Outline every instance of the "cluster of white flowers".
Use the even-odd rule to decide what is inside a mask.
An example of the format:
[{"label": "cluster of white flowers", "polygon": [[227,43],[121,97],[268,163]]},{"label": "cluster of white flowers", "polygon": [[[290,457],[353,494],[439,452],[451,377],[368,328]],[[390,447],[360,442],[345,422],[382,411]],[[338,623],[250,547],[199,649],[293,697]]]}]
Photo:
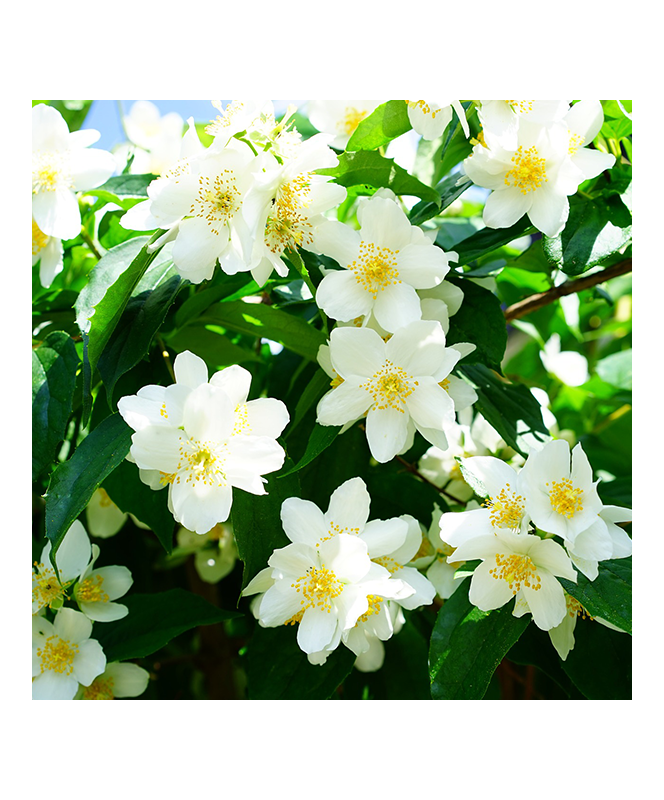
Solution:
[{"label": "cluster of white flowers", "polygon": [[115,160],[109,152],[89,147],[100,138],[100,132],[90,129],[71,133],[62,115],[54,108],[41,103],[32,108],[32,266],[40,261],[40,281],[44,287],[50,286],[55,276],[63,267],[63,253],[62,240],[76,237],[81,231],[81,218],[76,192],[88,190],[103,184],[115,171]]},{"label": "cluster of white flowers", "polygon": [[282,276],[289,272],[281,257],[286,250],[310,246],[316,226],[323,220],[323,212],[345,200],[346,190],[315,171],[338,164],[338,158],[329,146],[332,136],[320,134],[305,140],[288,124],[293,109],[277,124],[271,102],[256,103],[234,101],[225,108],[216,100],[220,115],[205,129],[215,138],[208,148],[202,147],[192,119],[188,120],[189,129],[183,138],[180,158],[148,187],[149,200],[135,206],[123,217],[122,224],[133,231],[162,229],[167,232],[154,244],[154,249],[173,239],[173,261],[181,275],[196,284],[212,277],[217,262],[227,275],[249,271],[261,287],[275,269]]},{"label": "cluster of white flowers", "polygon": [[[97,545],[92,545],[82,524],[77,520],[69,528],[58,550],[58,575],[50,562],[51,542],[46,543],[38,563],[33,564],[32,583],[32,699],[108,699],[137,696],[146,689],[149,677],[147,671],[134,664],[108,663],[98,640],[91,638],[93,622],[106,622],[121,619],[129,613],[127,607],[114,601],[126,594],[133,582],[131,572],[124,566],[94,567],[101,551]],[[69,598],[75,602],[79,610],[64,605]]]},{"label": "cluster of white flowers", "polygon": [[374,671],[383,664],[384,644],[403,624],[402,608],[411,609],[430,604],[435,596],[434,586],[413,567],[406,566],[420,548],[422,539],[419,523],[409,515],[385,520],[369,520],[370,497],[363,479],[353,478],[338,487],[332,494],[327,512],[323,513],[312,501],[292,497],[284,501],[281,510],[282,525],[292,544],[274,551],[268,562],[269,566],[257,574],[244,590],[243,595],[260,594],[252,604],[252,610],[262,627],[298,624],[297,642],[312,664],[323,664],[342,641],[357,657],[356,666],[363,671]]},{"label": "cluster of white flowers", "polygon": [[204,360],[186,350],[174,360],[175,383],[167,387],[148,385],[140,389],[137,395],[122,397],[117,405],[120,413],[134,432],[129,457],[139,467],[141,480],[156,491],[168,485],[168,503],[175,520],[186,528],[199,534],[207,533],[218,523],[227,521],[231,508],[233,486],[257,495],[265,494],[263,475],[281,469],[286,454],[276,440],[289,421],[288,411],[281,401],[271,398],[248,399],[252,374],[236,364],[214,374],[208,382],[208,370]]},{"label": "cluster of white flowers", "polygon": [[[440,540],[453,551],[446,557],[449,564],[479,559],[483,562],[472,573],[469,597],[473,604],[485,611],[501,607],[515,596],[514,616],[531,613],[536,625],[546,631],[559,630],[551,639],[564,659],[574,643],[568,639],[574,629],[566,616],[586,613],[577,601],[567,596],[557,577],[577,582],[575,567],[591,581],[598,577],[598,562],[632,555],[631,538],[617,523],[632,521],[631,509],[602,504],[589,461],[579,443],[571,450],[567,441],[557,439],[530,453],[522,468],[518,471],[500,459],[489,456],[476,456],[460,460],[464,474],[476,493],[485,500],[482,507],[441,514],[439,521]],[[566,644],[560,642],[564,633]]]}]

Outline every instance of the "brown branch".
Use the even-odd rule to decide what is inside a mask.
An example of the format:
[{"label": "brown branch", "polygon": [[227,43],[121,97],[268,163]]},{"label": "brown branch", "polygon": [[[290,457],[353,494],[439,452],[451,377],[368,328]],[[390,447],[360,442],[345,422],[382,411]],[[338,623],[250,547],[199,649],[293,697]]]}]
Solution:
[{"label": "brown branch", "polygon": [[568,281],[545,292],[534,294],[508,307],[504,313],[507,322],[522,317],[535,311],[542,307],[555,301],[561,297],[570,295],[604,282],[612,278],[631,272],[632,268],[632,259],[628,258],[601,271],[572,281]]},{"label": "brown branch", "polygon": [[463,505],[465,502],[452,495],[428,479],[418,471],[414,464],[408,462],[397,454],[396,458],[406,469],[406,470],[434,488],[435,490],[444,495],[449,499],[458,504]]}]

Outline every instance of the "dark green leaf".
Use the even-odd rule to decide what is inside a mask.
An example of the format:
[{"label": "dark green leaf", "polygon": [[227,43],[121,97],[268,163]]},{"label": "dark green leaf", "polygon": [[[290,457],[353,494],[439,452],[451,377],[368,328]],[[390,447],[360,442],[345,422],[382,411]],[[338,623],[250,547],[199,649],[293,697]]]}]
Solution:
[{"label": "dark green leaf", "polygon": [[510,447],[527,456],[533,435],[538,441],[547,441],[550,435],[542,419],[541,407],[528,388],[522,385],[511,383],[483,365],[464,365],[459,366],[459,371],[467,377],[479,396],[474,406],[496,430]]},{"label": "dark green leaf", "polygon": [[149,184],[159,176],[151,174],[123,174],[109,178],[103,185],[89,190],[85,193],[101,197],[105,195],[109,195],[115,199],[132,197],[147,198],[149,193],[147,191]]},{"label": "dark green leaf", "polygon": [[310,665],[306,655],[299,647],[296,640],[296,628],[289,626],[281,626],[276,628],[256,628],[248,648],[247,680],[249,700],[324,700],[330,698],[351,670],[356,656],[342,644],[328,658],[324,665]]},{"label": "dark green leaf", "polygon": [[335,426],[322,426],[316,423],[310,436],[305,452],[300,460],[286,472],[282,472],[278,477],[283,478],[291,474],[300,470],[312,461],[331,445],[336,438],[342,428]]},{"label": "dark green leaf", "polygon": [[619,195],[612,194],[607,197],[598,197],[592,200],[578,199],[570,204],[570,214],[564,229],[556,238],[544,237],[544,250],[550,261],[568,275],[579,275],[592,267],[600,264],[610,256],[623,248],[631,239],[631,214]]},{"label": "dark green leaf", "polygon": [[212,605],[202,597],[177,587],[168,591],[149,594],[135,594],[122,598],[122,603],[128,607],[129,613],[125,618],[95,626],[93,637],[99,641],[109,662],[140,658],[153,654],[177,636],[195,627],[214,624],[242,616],[239,612],[223,610]]},{"label": "dark green leaf", "polygon": [[613,631],[594,621],[579,619],[574,632],[575,640],[574,648],[562,664],[562,668],[576,686],[589,700],[629,700],[632,696],[632,640],[629,635]]},{"label": "dark green leaf", "polygon": [[[269,475],[265,487],[267,494],[257,496],[236,488],[233,491],[232,520],[234,534],[240,558],[244,562],[243,589],[257,573],[267,567],[267,562],[274,550],[289,545],[290,541],[283,530],[280,514],[282,504],[287,497],[300,496],[299,478],[296,473],[283,478],[278,478],[274,475]],[[289,466],[288,459],[285,466]]]},{"label": "dark green leaf", "polygon": [[339,158],[339,164],[335,167],[317,171],[321,174],[332,176],[338,184],[347,187],[366,185],[376,188],[388,188],[398,195],[418,196],[422,199],[438,203],[439,195],[436,190],[422,183],[410,175],[402,168],[395,164],[393,159],[385,158],[375,151],[360,150],[356,152],[342,153]]},{"label": "dark green leaf", "polygon": [[211,371],[216,371],[226,366],[252,361],[260,362],[261,358],[254,352],[231,342],[228,337],[216,330],[210,329],[201,325],[190,325],[167,338],[167,344],[179,353],[189,349],[204,360]]},{"label": "dark green leaf", "polygon": [[319,347],[327,342],[325,335],[300,317],[264,304],[252,304],[241,301],[231,301],[218,304],[208,310],[200,320],[205,323],[213,323],[238,332],[278,342],[288,349],[315,362]]},{"label": "dark green leaf", "polygon": [[390,100],[376,108],[371,114],[361,121],[346,146],[346,151],[371,150],[387,145],[390,141],[408,131],[412,128],[408,115],[406,102],[402,100]]},{"label": "dark green leaf", "polygon": [[448,276],[448,280],[463,290],[464,298],[459,311],[450,318],[450,327],[446,339],[448,345],[460,342],[474,343],[477,349],[464,359],[464,363],[481,363],[494,370],[501,372],[500,366],[504,356],[507,343],[507,328],[500,301],[495,294],[473,282]]},{"label": "dark green leaf", "polygon": [[155,534],[167,553],[171,553],[173,545],[174,519],[168,508],[168,490],[155,491],[140,480],[138,466],[124,459],[114,471],[107,476],[103,483],[103,487],[108,493],[111,499],[123,512],[132,514],[149,527]]},{"label": "dark green leaf", "polygon": [[[148,254],[146,245],[151,241],[149,237],[138,237],[124,242],[106,253],[100,260],[90,274],[89,281],[80,293],[75,305],[77,316],[76,322],[83,336],[84,348],[84,384],[83,393],[85,422],[89,416],[92,376],[102,353],[120,319],[128,301],[136,286],[157,254]],[[159,260],[167,259],[167,255],[161,254]]]},{"label": "dark green leaf", "polygon": [[527,234],[535,233],[535,229],[525,216],[512,226],[508,228],[494,229],[484,228],[453,246],[458,255],[458,264],[463,266],[472,262],[481,256],[507,244]]},{"label": "dark green leaf", "polygon": [[65,333],[57,331],[48,335],[40,345],[32,351],[32,479],[36,480],[40,473],[55,459],[58,447],[64,438],[69,417],[71,413],[73,395],[76,384],[76,373],[79,363],[79,359],[73,340]]},{"label": "dark green leaf", "polygon": [[438,183],[435,189],[439,196],[439,200],[435,202],[427,201],[422,201],[414,205],[410,212],[410,222],[414,225],[418,225],[440,213],[449,206],[469,188],[472,184],[467,180],[463,180],[461,175],[453,174],[448,176]]},{"label": "dark green leaf", "polygon": [[317,402],[330,387],[330,378],[322,369],[318,369],[302,392],[298,399],[290,426],[286,432],[286,436],[290,435],[304,417],[309,409]]},{"label": "dark green leaf", "polygon": [[46,496],[45,513],[46,536],[52,544],[51,559],[56,566],[55,556],[64,536],[78,516],[83,512],[94,492],[111,472],[122,462],[130,448],[132,431],[119,414],[113,414],[105,419],[79,444],[71,458],[57,467],[52,475]]},{"label": "dark green leaf", "polygon": [[459,587],[439,611],[430,642],[430,666],[431,694],[433,699],[457,700],[462,699],[480,699],[484,696],[492,676],[499,664],[529,624],[529,614],[519,618],[512,616],[513,602],[491,612],[484,612],[471,604],[465,587]]},{"label": "dark green leaf", "polygon": [[632,559],[630,557],[623,559],[615,559],[599,562],[599,576],[592,582],[579,571],[576,583],[563,579],[559,579],[567,592],[578,600],[592,617],[598,617],[631,634],[632,630]]},{"label": "dark green leaf", "polygon": [[112,408],[113,391],[119,378],[139,363],[150,347],[153,338],[162,324],[167,312],[174,300],[182,281],[171,261],[160,261],[150,266],[133,291],[122,315],[98,361],[98,368],[106,388],[109,404]]},{"label": "dark green leaf", "polygon": [[260,288],[255,283],[245,272],[230,276],[223,275],[218,284],[197,291],[183,303],[176,313],[175,320],[177,327],[180,328],[198,317],[211,306],[215,303],[231,295],[246,286],[249,294]]}]

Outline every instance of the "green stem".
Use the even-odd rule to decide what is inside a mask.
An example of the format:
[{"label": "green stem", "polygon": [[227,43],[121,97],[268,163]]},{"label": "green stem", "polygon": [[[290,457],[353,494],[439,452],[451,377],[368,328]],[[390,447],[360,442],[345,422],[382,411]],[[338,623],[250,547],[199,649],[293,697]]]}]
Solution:
[{"label": "green stem", "polygon": [[84,228],[82,226],[81,231],[81,237],[98,260],[100,260],[102,257],[95,244],[92,239]]}]

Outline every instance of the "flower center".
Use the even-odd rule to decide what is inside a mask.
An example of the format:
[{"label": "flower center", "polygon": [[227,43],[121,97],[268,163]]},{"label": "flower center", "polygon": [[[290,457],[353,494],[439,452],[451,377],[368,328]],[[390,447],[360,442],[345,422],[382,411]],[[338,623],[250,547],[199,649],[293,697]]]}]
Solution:
[{"label": "flower center", "polygon": [[330,612],[332,608],[332,601],[342,593],[344,586],[334,573],[323,565],[319,568],[310,568],[305,575],[300,577],[290,586],[303,594],[301,602],[302,612],[309,608],[313,608]]},{"label": "flower center", "polygon": [[219,174],[213,177],[205,176],[199,176],[199,192],[192,204],[190,214],[206,220],[212,232],[218,236],[222,226],[230,221],[240,206],[240,192],[235,183],[235,179],[231,170],[224,170]]},{"label": "flower center", "polygon": [[70,675],[73,671],[73,661],[79,650],[78,645],[71,643],[67,640],[62,639],[55,634],[47,638],[42,648],[39,648],[36,653],[41,662],[41,673],[48,670],[61,674]]},{"label": "flower center", "polygon": [[[560,481],[553,481],[549,492],[550,502],[555,511],[569,519],[573,518],[576,513],[583,510],[582,500],[583,492],[582,488],[575,488],[572,482],[569,478],[564,478]],[[549,486],[548,482],[545,486]]]},{"label": "flower center", "polygon": [[104,578],[98,573],[87,578],[78,585],[75,590],[76,599],[80,602],[87,602],[91,603],[98,602],[109,602],[109,597],[102,588]]},{"label": "flower center", "polygon": [[520,145],[511,160],[516,165],[505,174],[505,185],[517,188],[524,194],[539,188],[543,183],[548,181],[545,170],[546,159],[539,157],[537,149],[534,145],[526,150]]},{"label": "flower center", "polygon": [[40,608],[47,605],[49,606],[56,600],[65,596],[65,587],[59,582],[54,570],[50,567],[46,566],[42,563],[34,563],[32,594],[32,601],[37,602]]},{"label": "flower center", "polygon": [[82,699],[87,700],[114,700],[113,687],[114,682],[112,678],[108,678],[98,677],[89,686],[83,688],[83,695]]},{"label": "flower center", "polygon": [[41,231],[34,219],[32,222],[32,255],[35,256],[39,254],[47,245],[49,237]]},{"label": "flower center", "polygon": [[538,591],[541,587],[541,580],[533,563],[527,555],[512,554],[508,555],[502,554],[496,554],[496,567],[488,571],[493,578],[505,580],[515,596],[523,586]]},{"label": "flower center", "polygon": [[405,413],[404,407],[406,398],[413,392],[418,382],[401,368],[395,366],[388,360],[382,368],[374,374],[368,382],[361,384],[359,388],[364,388],[372,395],[376,409],[393,408]]},{"label": "flower center", "polygon": [[522,521],[524,510],[524,498],[520,495],[516,495],[510,487],[510,484],[506,484],[499,494],[484,501],[483,505],[490,510],[490,518],[492,526],[497,527],[505,527],[511,529],[518,529]]},{"label": "flower center", "polygon": [[347,266],[353,272],[357,282],[361,287],[370,292],[375,299],[379,291],[384,290],[387,286],[400,283],[399,274],[396,256],[399,251],[394,251],[386,247],[378,247],[374,243],[361,241],[359,254],[357,259]]},{"label": "flower center", "polygon": [[351,135],[355,131],[359,124],[369,113],[365,110],[359,110],[353,107],[347,107],[345,110],[345,114],[338,124],[339,129],[345,134]]},{"label": "flower center", "polygon": [[200,442],[194,439],[189,439],[181,442],[180,447],[180,459],[178,463],[176,475],[167,481],[180,483],[181,477],[186,476],[185,482],[196,484],[200,482],[210,486],[219,486],[226,485],[226,478],[223,468],[225,461],[223,457],[223,448],[209,442]]},{"label": "flower center", "polygon": [[67,168],[67,159],[63,153],[36,151],[32,157],[32,193],[37,194],[62,188],[73,190],[74,185]]}]

